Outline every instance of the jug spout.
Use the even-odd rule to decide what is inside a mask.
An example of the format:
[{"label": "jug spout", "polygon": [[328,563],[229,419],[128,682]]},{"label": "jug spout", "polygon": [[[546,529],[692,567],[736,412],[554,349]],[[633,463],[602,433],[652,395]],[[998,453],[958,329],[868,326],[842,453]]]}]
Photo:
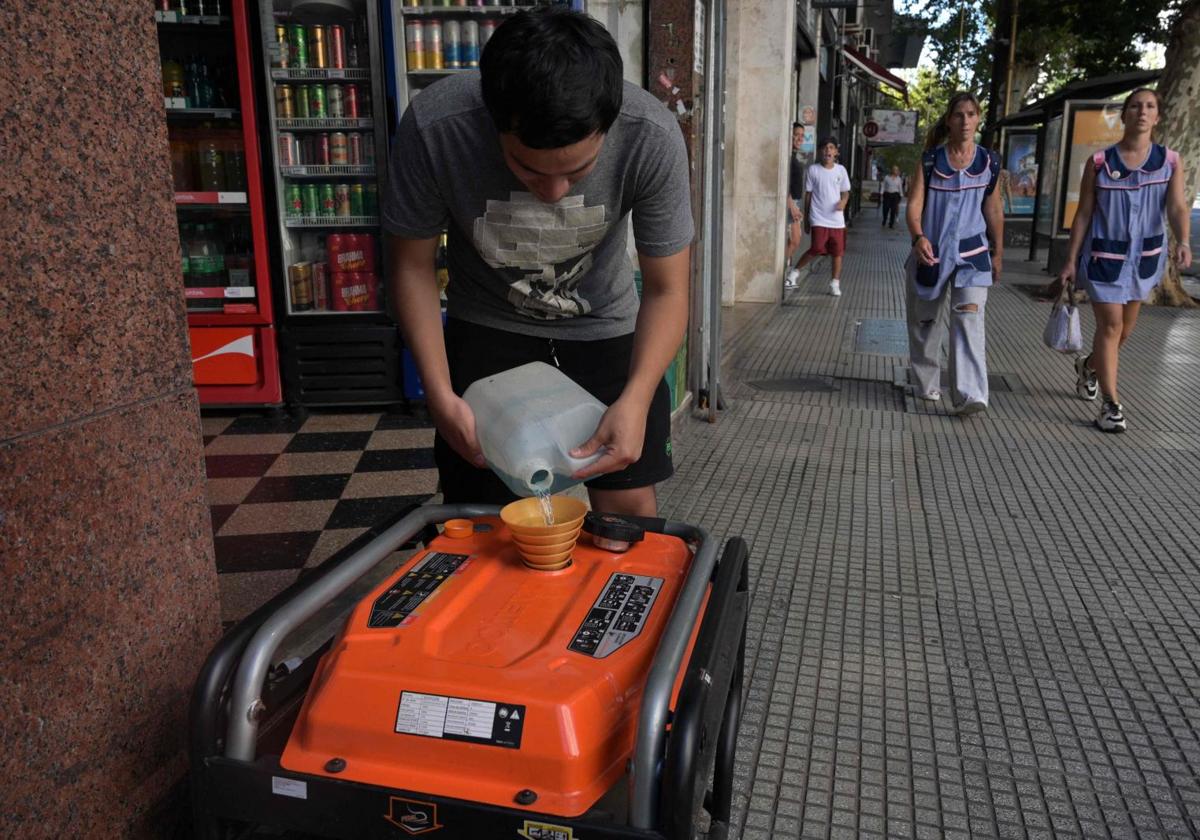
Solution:
[{"label": "jug spout", "polygon": [[532,495],[545,494],[550,492],[555,480],[555,476],[551,465],[544,461],[537,460],[528,462],[517,472]]}]

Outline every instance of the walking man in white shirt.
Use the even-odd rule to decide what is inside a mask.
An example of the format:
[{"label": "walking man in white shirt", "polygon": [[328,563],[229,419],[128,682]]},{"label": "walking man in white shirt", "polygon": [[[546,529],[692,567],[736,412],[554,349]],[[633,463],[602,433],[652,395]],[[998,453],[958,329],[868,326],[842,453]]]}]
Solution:
[{"label": "walking man in white shirt", "polygon": [[823,140],[819,149],[820,162],[808,167],[805,182],[806,191],[803,222],[806,233],[811,231],[812,243],[795,268],[800,269],[817,256],[828,255],[832,261],[832,277],[829,289],[833,296],[841,296],[840,276],[846,239],[844,209],[848,201],[851,186],[847,170],[838,161],[838,140],[831,136]]}]

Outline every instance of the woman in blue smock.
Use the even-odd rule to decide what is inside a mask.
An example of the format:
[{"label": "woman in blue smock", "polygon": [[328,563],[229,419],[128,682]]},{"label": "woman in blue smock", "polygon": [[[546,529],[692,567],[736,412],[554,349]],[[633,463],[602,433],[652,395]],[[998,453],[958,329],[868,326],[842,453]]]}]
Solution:
[{"label": "woman in blue smock", "polygon": [[1003,213],[999,194],[995,189],[999,168],[998,155],[974,142],[981,114],[978,99],[969,92],[954,93],[946,110],[928,136],[922,160],[910,183],[906,219],[914,244],[905,265],[911,380],[919,399],[940,400],[940,353],[946,331],[941,314],[949,299],[949,370],[955,412],[964,416],[986,410],[988,402],[985,332],[985,309],[988,288],[1000,278],[1003,243]]},{"label": "woman in blue smock", "polygon": [[1104,432],[1124,432],[1127,426],[1117,388],[1119,350],[1132,333],[1141,305],[1163,276],[1169,250],[1165,236],[1164,209],[1176,236],[1175,260],[1182,269],[1191,265],[1189,204],[1185,195],[1185,174],[1177,152],[1152,142],[1152,132],[1162,116],[1162,102],[1157,92],[1142,87],[1129,95],[1122,106],[1123,138],[1116,144],[1096,153],[1084,166],[1066,263],[1059,276],[1062,283],[1082,285],[1092,301],[1096,324],[1092,353],[1076,359],[1076,392],[1081,399],[1094,400],[1103,393],[1102,407],[1094,423]]}]

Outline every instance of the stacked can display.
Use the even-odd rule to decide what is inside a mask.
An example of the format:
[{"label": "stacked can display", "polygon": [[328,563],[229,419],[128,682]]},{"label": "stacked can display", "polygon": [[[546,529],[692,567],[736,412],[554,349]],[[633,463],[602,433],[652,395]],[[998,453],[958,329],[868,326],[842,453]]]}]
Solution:
[{"label": "stacked can display", "polygon": [[405,21],[405,49],[406,63],[408,71],[451,70],[462,70],[478,68],[482,49],[494,32],[498,22],[490,19],[478,20],[473,18],[460,21],[453,18],[410,18]]},{"label": "stacked can display", "polygon": [[306,259],[290,264],[288,272],[289,291],[294,311],[370,311],[379,309],[380,279],[378,269],[378,240],[373,234],[333,233],[321,238],[312,250],[311,259]]}]

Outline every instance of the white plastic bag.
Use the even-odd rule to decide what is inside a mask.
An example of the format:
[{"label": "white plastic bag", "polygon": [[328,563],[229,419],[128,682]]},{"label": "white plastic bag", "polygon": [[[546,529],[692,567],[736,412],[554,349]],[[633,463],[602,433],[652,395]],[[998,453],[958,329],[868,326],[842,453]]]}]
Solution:
[{"label": "white plastic bag", "polygon": [[1064,284],[1063,290],[1054,304],[1043,334],[1043,340],[1047,347],[1062,353],[1078,353],[1082,351],[1083,345],[1078,307],[1073,302],[1071,286]]}]

